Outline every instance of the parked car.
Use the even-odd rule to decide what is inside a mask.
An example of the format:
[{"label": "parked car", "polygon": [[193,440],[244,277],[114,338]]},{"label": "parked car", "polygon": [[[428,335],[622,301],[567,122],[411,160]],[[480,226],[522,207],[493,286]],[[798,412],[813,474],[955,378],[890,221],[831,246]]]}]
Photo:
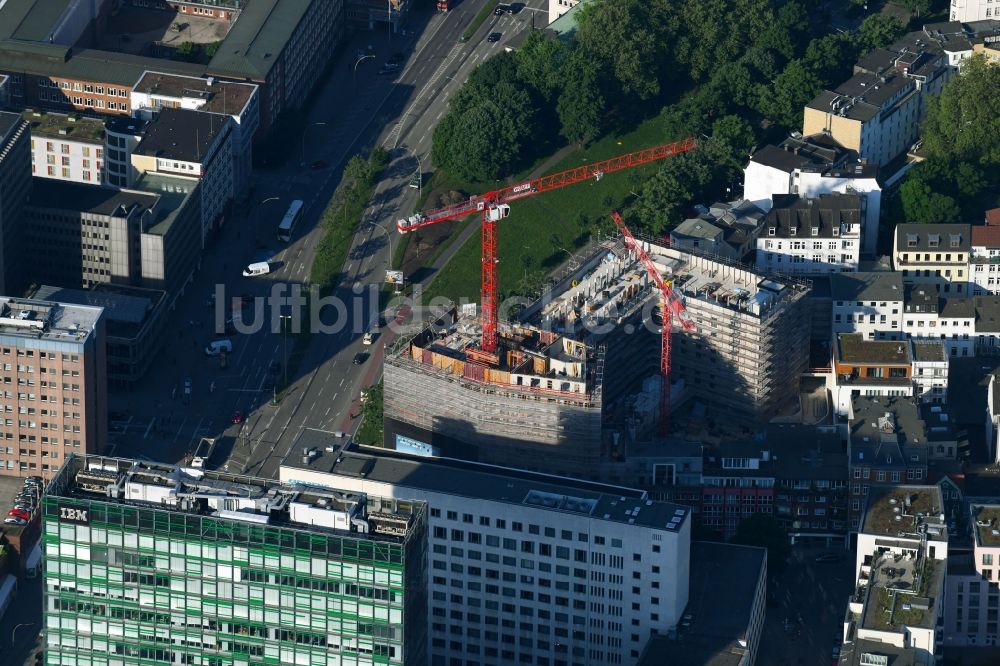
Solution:
[{"label": "parked car", "polygon": [[15,517],[20,518],[24,520],[29,520],[31,516],[30,512],[23,509],[14,508],[7,513],[8,517]]},{"label": "parked car", "polygon": [[20,526],[26,525],[28,521],[24,519],[15,517],[7,517],[4,521],[5,524],[10,524]]}]

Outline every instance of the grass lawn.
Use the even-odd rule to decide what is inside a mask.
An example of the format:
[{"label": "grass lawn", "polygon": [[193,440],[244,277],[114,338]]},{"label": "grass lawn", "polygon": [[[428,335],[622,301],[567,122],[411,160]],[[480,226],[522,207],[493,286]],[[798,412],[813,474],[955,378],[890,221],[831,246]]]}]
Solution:
[{"label": "grass lawn", "polygon": [[[563,249],[573,252],[589,240],[588,222],[609,216],[611,211],[620,207],[637,187],[657,168],[657,163],[648,165],[607,175],[599,182],[591,180],[513,203],[510,217],[501,223],[499,234],[499,280],[501,292],[509,291],[523,279],[525,271],[538,268],[552,269],[567,257]],[[478,302],[480,295],[481,269],[481,250],[479,236],[473,236],[441,271],[425,292],[425,298],[444,297],[457,301],[463,298]],[[633,131],[621,136],[608,136],[583,149],[576,150],[551,170],[554,172],[653,146],[666,141],[656,117],[646,121]]]}]

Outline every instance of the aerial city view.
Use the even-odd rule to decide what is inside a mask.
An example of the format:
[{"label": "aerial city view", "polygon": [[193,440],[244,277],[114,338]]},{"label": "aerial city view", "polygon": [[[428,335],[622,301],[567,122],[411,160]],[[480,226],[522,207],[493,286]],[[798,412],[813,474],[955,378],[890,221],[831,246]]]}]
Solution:
[{"label": "aerial city view", "polygon": [[0,495],[7,512],[0,530],[0,666],[989,666],[1000,662],[1000,0],[0,0]]}]

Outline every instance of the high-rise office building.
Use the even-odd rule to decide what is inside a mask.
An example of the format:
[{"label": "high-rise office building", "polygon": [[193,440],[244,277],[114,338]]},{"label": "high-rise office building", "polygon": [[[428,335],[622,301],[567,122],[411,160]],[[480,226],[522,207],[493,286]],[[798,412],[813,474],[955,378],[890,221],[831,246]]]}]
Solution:
[{"label": "high-rise office building", "polygon": [[43,300],[0,297],[0,372],[3,418],[0,422],[0,474],[13,476],[40,475],[48,480],[71,453],[99,453],[107,445],[107,371],[104,309],[100,307],[67,304]]},{"label": "high-rise office building", "polygon": [[93,456],[71,456],[48,486],[42,503],[45,565],[45,618],[48,664],[137,666],[154,662],[198,666],[297,665],[423,664],[426,652],[425,554],[426,526],[425,503],[285,485],[273,481],[160,464]]},{"label": "high-rise office building", "polygon": [[21,212],[32,186],[31,171],[30,135],[28,125],[19,114],[0,112],[0,293],[6,293],[12,288],[21,288],[19,277],[17,257],[20,250]]}]

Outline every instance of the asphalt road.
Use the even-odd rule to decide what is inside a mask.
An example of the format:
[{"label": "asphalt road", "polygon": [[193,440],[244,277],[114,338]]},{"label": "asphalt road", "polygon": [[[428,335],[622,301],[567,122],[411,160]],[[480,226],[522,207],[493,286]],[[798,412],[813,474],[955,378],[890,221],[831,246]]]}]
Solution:
[{"label": "asphalt road", "polygon": [[[264,476],[274,476],[302,427],[354,430],[361,389],[379,380],[384,345],[394,338],[386,329],[369,349],[370,359],[358,366],[351,361],[362,348],[361,336],[377,315],[377,293],[394,244],[400,239],[394,229],[395,219],[410,213],[419,193],[407,185],[416,169],[429,170],[432,128],[446,110],[448,98],[478,63],[503,49],[503,44],[530,25],[532,11],[543,8],[543,0],[534,0],[516,16],[491,17],[467,44],[458,41],[481,3],[463,2],[446,15],[412,15],[405,34],[390,37],[382,30],[358,33],[344,51],[312,107],[297,159],[280,169],[254,173],[252,205],[229,221],[207,250],[168,327],[169,342],[142,382],[127,393],[112,389],[112,409],[126,413],[126,419],[112,424],[113,454],[174,462],[183,458],[203,435],[220,438],[212,466]],[[338,317],[328,306],[322,320],[342,324],[337,331],[311,334],[304,357],[278,406],[272,406],[267,371],[273,361],[282,365],[278,385],[284,385],[285,356],[294,347],[294,336],[281,334],[276,315],[289,312],[287,303],[275,305],[274,290],[302,284],[308,277],[319,233],[315,223],[336,186],[348,157],[376,143],[391,149],[393,159],[356,236],[337,296],[346,307]],[[202,351],[214,337],[214,320],[224,315],[205,303],[217,288],[226,296],[255,296],[263,313],[261,330],[229,336],[235,346],[225,369]],[[292,199],[303,199],[307,208],[290,244],[275,241],[277,223]],[[243,279],[240,268],[264,254],[277,266],[270,275]],[[407,56],[403,71],[395,77],[376,74],[386,57],[398,51]],[[495,31],[504,35],[499,43],[488,43],[485,36]],[[190,378],[192,386],[191,400],[185,400],[183,385]],[[306,166],[321,159],[330,167],[316,170]],[[370,45],[377,57],[357,61]],[[240,425],[231,423],[237,410],[245,417]]]}]

